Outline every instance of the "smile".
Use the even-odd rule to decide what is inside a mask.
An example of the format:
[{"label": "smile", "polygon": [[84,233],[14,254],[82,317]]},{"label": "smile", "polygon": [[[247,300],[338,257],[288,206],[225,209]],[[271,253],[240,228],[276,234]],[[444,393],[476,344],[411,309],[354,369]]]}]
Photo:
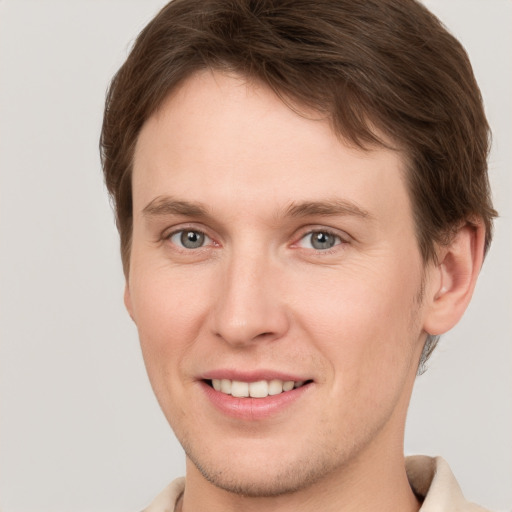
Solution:
[{"label": "smile", "polygon": [[307,381],[285,381],[277,379],[269,380],[261,380],[253,382],[245,382],[236,380],[224,379],[211,379],[210,384],[216,391],[239,398],[264,398],[284,393],[303,386]]},{"label": "smile", "polygon": [[294,379],[291,375],[278,375],[273,371],[240,372],[229,370],[218,370],[209,375],[203,375],[199,381],[205,396],[214,407],[224,415],[240,421],[263,421],[285,412],[293,404],[307,396],[311,396],[311,392],[314,388],[314,380],[302,378],[297,375]]}]

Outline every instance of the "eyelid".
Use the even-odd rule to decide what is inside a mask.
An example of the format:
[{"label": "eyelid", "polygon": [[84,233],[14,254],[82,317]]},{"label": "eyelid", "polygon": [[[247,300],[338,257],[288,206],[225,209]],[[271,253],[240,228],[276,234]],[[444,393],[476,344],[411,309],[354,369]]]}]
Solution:
[{"label": "eyelid", "polygon": [[[333,250],[336,246],[347,244],[354,239],[344,231],[323,225],[311,225],[304,227],[297,231],[293,238],[291,246],[301,248],[299,242],[309,235],[316,233],[325,233],[338,238],[340,242],[336,244],[330,249],[318,250],[308,249],[320,253],[327,253]],[[169,242],[179,249],[190,251],[193,249],[186,249],[170,241],[171,237],[177,234],[188,230],[198,232],[204,235],[208,239],[208,243],[195,250],[205,249],[209,246],[220,247],[221,245],[215,236],[211,234],[211,230],[204,226],[191,223],[183,223],[164,229],[159,237],[162,242]]]},{"label": "eyelid", "polygon": [[[197,230],[187,229],[183,229],[175,232],[171,234],[168,238],[173,244],[177,246],[181,249],[192,250],[196,250],[205,248],[207,246],[211,245],[212,239],[206,234]],[[178,240],[182,237],[184,233],[194,233],[203,236],[202,245],[195,247],[184,247]]]},{"label": "eyelid", "polygon": [[193,249],[187,249],[170,241],[174,235],[187,231],[191,231],[200,233],[204,235],[209,242],[195,250],[203,249],[209,246],[220,246],[220,245],[215,238],[206,227],[191,223],[185,223],[183,224],[179,224],[166,229],[162,233],[160,237],[161,241],[170,243],[179,249],[190,251]]},{"label": "eyelid", "polygon": [[[350,242],[351,238],[346,232],[333,228],[320,225],[316,225],[312,226],[303,227],[294,238],[293,246],[303,249],[325,254],[331,251],[336,250],[336,247],[346,244]],[[314,233],[323,233],[334,236],[339,239],[339,243],[336,243],[332,248],[328,249],[320,250],[312,248],[304,248],[299,245],[302,240],[308,236],[310,236]]]}]

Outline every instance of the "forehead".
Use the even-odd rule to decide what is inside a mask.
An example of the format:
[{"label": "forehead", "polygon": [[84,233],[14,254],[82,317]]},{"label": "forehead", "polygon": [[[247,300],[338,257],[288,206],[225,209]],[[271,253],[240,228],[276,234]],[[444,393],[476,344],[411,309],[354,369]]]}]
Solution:
[{"label": "forehead", "polygon": [[194,74],[171,94],[145,124],[140,134],[135,151],[133,183],[135,209],[139,211],[157,197],[166,194],[205,203],[217,202],[223,205],[238,203],[249,208],[263,196],[272,200],[276,208],[284,208],[292,201],[316,201],[324,199],[349,199],[366,210],[364,203],[377,208],[395,200],[410,213],[403,177],[405,163],[403,153],[381,147],[363,150],[345,142],[333,132],[329,120],[310,110],[295,111],[265,85],[248,81],[241,76],[209,71]]}]

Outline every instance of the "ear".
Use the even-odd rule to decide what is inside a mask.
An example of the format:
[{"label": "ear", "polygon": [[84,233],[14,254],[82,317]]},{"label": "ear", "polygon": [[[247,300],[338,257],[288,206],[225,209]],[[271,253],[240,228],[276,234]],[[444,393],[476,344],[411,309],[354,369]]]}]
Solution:
[{"label": "ear", "polygon": [[458,230],[448,245],[439,247],[437,263],[430,268],[428,273],[429,281],[426,287],[427,293],[426,299],[429,303],[426,309],[423,328],[428,334],[437,335],[445,333],[458,323],[470,302],[483,261],[484,254],[485,229],[481,221],[474,224],[467,223]]},{"label": "ear", "polygon": [[127,311],[132,320],[135,322],[134,316],[133,313],[133,308],[131,298],[129,285],[128,280],[126,280],[124,292],[124,303]]}]

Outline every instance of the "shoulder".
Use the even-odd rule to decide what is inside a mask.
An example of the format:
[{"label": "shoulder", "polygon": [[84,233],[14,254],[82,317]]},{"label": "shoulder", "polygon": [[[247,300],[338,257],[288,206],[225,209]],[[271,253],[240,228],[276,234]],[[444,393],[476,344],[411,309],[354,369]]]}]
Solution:
[{"label": "shoulder", "polygon": [[172,482],[155,498],[149,506],[141,512],[173,512],[177,502],[184,490],[185,484],[185,478],[181,477]]},{"label": "shoulder", "polygon": [[423,499],[423,504],[419,512],[489,512],[488,510],[466,500],[463,495],[459,485],[446,461],[440,457],[431,457],[420,455],[406,458],[406,468],[407,474],[410,484],[416,495]]}]

